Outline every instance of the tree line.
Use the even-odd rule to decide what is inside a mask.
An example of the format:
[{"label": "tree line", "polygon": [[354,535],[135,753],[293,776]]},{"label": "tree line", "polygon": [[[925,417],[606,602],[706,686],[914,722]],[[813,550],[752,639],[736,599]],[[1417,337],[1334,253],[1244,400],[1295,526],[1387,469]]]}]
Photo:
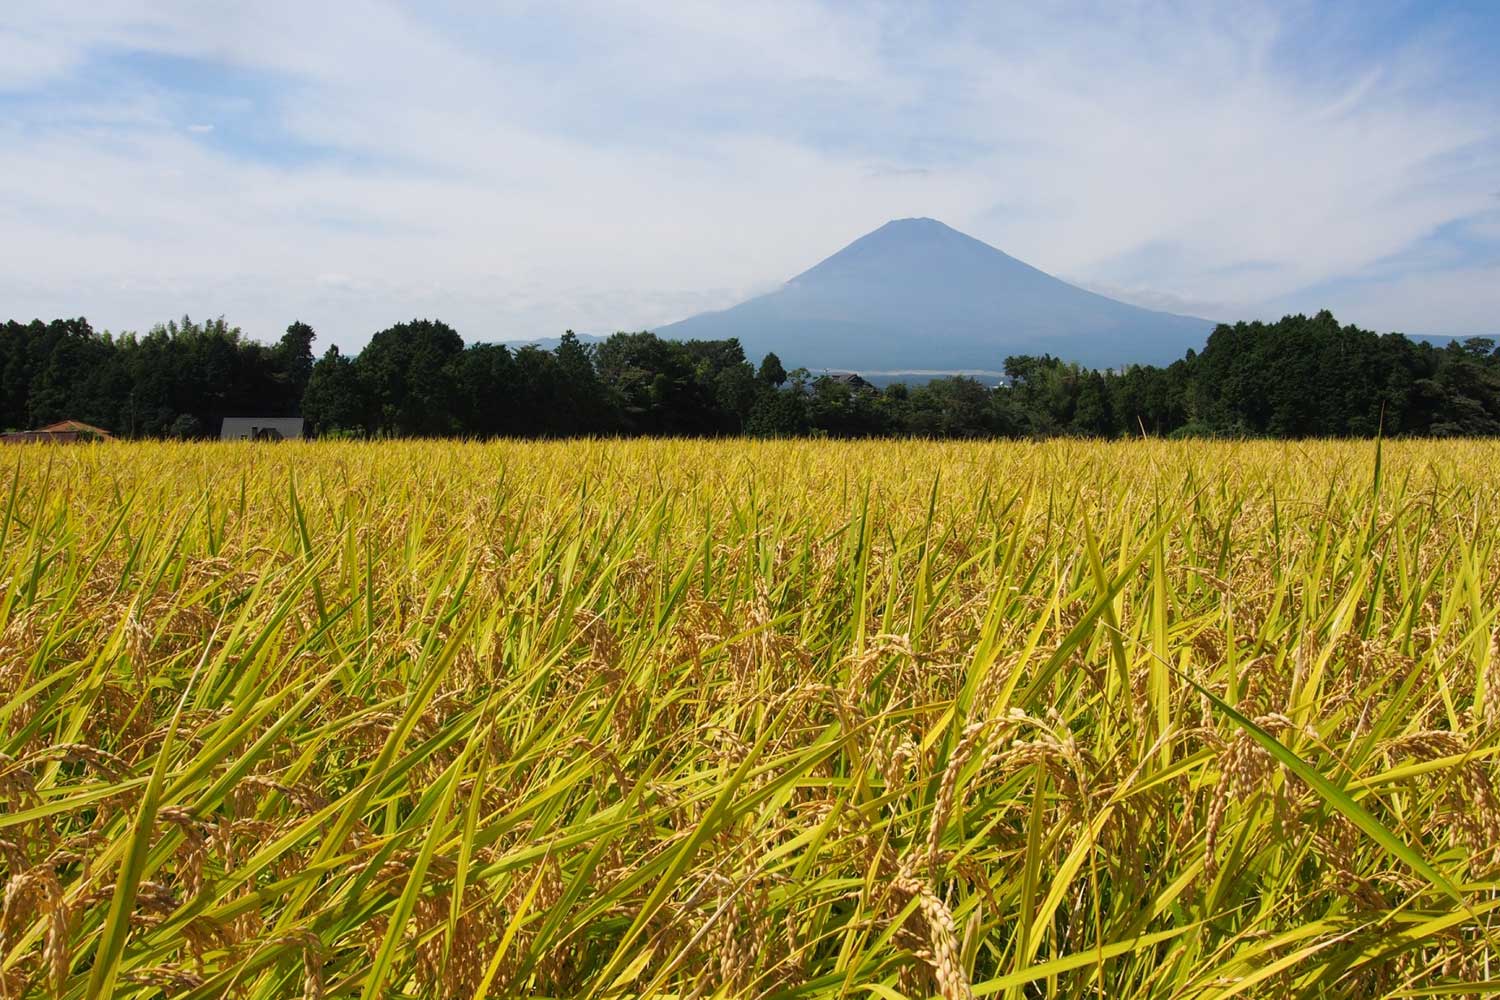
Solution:
[{"label": "tree line", "polygon": [[963,376],[875,388],[861,379],[787,369],[773,353],[753,365],[737,341],[671,341],[648,332],[621,333],[589,345],[568,332],[555,349],[466,342],[441,321],[415,320],[379,332],[354,356],[332,347],[315,360],[312,328],[297,321],[275,344],[260,344],[223,320],[168,322],[143,335],[98,333],[83,319],[0,326],[0,427],[17,430],[63,419],[81,419],[125,437],[216,437],[223,416],[303,415],[317,436],[553,437],[583,435],[1035,437],[1042,436],[1374,436],[1500,435],[1500,352],[1488,337],[1441,346],[1341,325],[1326,312],[1217,327],[1203,348],[1165,367],[1137,365],[1110,371],[1091,370],[1046,355],[1007,357],[1004,383],[993,387]]}]

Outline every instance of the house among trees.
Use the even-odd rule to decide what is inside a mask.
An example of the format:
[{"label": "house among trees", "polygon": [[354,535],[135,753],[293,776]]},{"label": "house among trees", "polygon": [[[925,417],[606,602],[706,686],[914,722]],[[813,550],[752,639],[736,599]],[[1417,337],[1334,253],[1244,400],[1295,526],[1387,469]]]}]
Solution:
[{"label": "house among trees", "polygon": [[101,428],[75,420],[63,420],[34,430],[10,432],[0,435],[0,443],[79,443],[112,440],[114,435]]},{"label": "house among trees", "polygon": [[837,383],[845,386],[852,390],[860,391],[865,390],[876,391],[876,387],[856,373],[844,372],[836,372],[827,376]]},{"label": "house among trees", "polygon": [[303,437],[305,423],[303,417],[226,417],[222,420],[220,440],[231,440],[279,441],[285,439],[294,439]]}]

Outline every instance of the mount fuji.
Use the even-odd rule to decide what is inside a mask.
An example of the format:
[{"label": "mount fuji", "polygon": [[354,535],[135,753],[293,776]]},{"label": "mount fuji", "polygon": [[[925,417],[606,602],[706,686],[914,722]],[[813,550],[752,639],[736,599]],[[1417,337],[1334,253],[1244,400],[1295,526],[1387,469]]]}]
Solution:
[{"label": "mount fuji", "polygon": [[739,339],[749,360],[756,363],[766,352],[775,352],[787,367],[872,372],[999,371],[1008,355],[1046,353],[1091,367],[1112,367],[1133,363],[1169,364],[1190,348],[1201,348],[1214,323],[1209,320],[1140,308],[1073,286],[931,218],[895,220],[860,238],[775,290],[722,311],[705,313],[656,329],[660,336],[675,339]]}]

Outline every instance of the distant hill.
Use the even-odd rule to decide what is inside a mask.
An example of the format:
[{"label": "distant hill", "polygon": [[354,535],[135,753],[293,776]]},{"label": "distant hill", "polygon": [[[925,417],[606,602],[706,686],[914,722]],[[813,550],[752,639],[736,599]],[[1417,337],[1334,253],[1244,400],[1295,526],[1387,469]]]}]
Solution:
[{"label": "distant hill", "polygon": [[1046,353],[1097,368],[1132,363],[1170,364],[1190,348],[1201,348],[1214,324],[1207,320],[1139,308],[1075,287],[933,219],[903,219],[887,223],[773,291],[723,311],[705,313],[656,329],[660,336],[677,339],[739,339],[752,363],[773,350],[787,367],[893,372],[912,371],[999,370],[1007,355]]},{"label": "distant hill", "polygon": [[[513,350],[529,346],[548,351],[554,351],[561,343],[561,336],[554,337],[506,339],[501,342]],[[580,343],[586,345],[604,342],[606,337],[580,333],[576,335]]]}]

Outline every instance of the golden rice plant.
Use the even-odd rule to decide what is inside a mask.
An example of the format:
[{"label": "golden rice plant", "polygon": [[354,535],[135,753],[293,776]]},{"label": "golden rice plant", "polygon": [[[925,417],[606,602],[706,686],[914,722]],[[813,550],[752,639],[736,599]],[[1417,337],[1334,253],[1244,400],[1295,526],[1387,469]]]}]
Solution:
[{"label": "golden rice plant", "polygon": [[1499,445],[1483,443],[878,443],[639,442],[142,445],[14,448],[0,462],[0,997],[216,997],[1417,997],[1495,992],[1500,871],[1500,659],[1496,650]]}]

